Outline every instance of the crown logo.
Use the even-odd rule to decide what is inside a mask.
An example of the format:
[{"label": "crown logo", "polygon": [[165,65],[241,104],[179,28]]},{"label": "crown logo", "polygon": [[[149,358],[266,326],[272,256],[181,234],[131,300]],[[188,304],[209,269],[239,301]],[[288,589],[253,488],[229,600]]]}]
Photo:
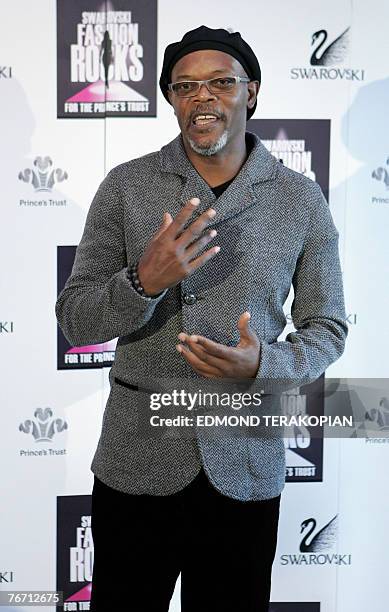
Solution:
[{"label": "crown logo", "polygon": [[374,408],[369,411],[366,411],[365,416],[365,420],[369,422],[369,427],[373,428],[379,431],[389,431],[389,403],[388,398],[382,397],[379,403],[379,408]]},{"label": "crown logo", "polygon": [[23,171],[20,171],[18,176],[19,180],[32,184],[36,192],[40,192],[43,191],[48,192],[52,191],[55,183],[65,181],[68,177],[67,172],[59,168],[53,168],[53,164],[52,159],[48,156],[43,157],[37,156],[34,161],[33,164],[35,168],[27,168]]},{"label": "crown logo", "polygon": [[[385,185],[387,190],[389,190],[389,174],[388,169],[381,167],[376,168],[372,173],[372,178],[377,179],[375,180],[382,181]],[[389,167],[389,156],[386,161],[386,166]]]},{"label": "crown logo", "polygon": [[35,420],[28,419],[19,425],[19,430],[27,434],[31,433],[36,443],[37,442],[51,442],[55,433],[60,433],[68,428],[67,422],[59,418],[55,419],[53,418],[53,412],[48,406],[45,409],[37,408],[34,413]]}]

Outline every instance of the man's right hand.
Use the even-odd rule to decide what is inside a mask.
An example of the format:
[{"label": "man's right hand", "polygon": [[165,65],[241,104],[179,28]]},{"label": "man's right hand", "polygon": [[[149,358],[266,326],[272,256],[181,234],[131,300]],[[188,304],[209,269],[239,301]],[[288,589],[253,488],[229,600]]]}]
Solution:
[{"label": "man's right hand", "polygon": [[209,249],[201,255],[197,257],[198,252],[216,236],[217,232],[213,228],[200,238],[199,237],[210,221],[216,214],[215,210],[210,208],[202,214],[183,231],[184,226],[190,218],[200,202],[198,198],[191,198],[173,220],[169,213],[164,213],[163,223],[151,240],[138,263],[138,276],[145,293],[151,296],[159,294],[165,289],[176,285],[219,252],[220,247],[216,246]]}]

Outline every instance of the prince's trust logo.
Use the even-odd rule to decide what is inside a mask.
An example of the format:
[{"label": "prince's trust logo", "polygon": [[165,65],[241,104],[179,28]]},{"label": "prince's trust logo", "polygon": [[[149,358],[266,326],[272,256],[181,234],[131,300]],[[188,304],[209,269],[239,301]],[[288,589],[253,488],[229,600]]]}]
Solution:
[{"label": "prince's trust logo", "polygon": [[351,437],[364,437],[367,444],[380,444],[389,443],[389,399],[386,397],[381,397],[374,408],[365,411],[364,420],[356,429],[354,435]]},{"label": "prince's trust logo", "polygon": [[[60,183],[68,179],[68,173],[60,168],[55,168],[52,159],[48,156],[38,156],[34,159],[33,168],[26,168],[18,173],[19,180],[27,184],[31,185],[36,193],[41,192],[52,192],[56,183]],[[53,200],[55,199],[30,200],[20,199],[20,206],[55,207],[62,206],[66,206],[66,200]]]},{"label": "prince's trust logo", "polygon": [[388,156],[385,163],[378,167],[373,170],[371,176],[375,181],[375,187],[379,187],[381,191],[378,195],[378,193],[372,196],[372,204],[389,204],[389,156]]},{"label": "prince's trust logo", "polygon": [[36,192],[44,191],[48,192],[52,191],[55,183],[65,181],[68,177],[67,172],[59,168],[53,168],[53,162],[49,156],[41,157],[39,156],[33,161],[34,169],[28,168],[23,171],[19,172],[18,179],[32,184]]},{"label": "prince's trust logo", "polygon": [[374,408],[366,412],[365,417],[366,422],[368,422],[370,427],[377,432],[389,432],[389,401],[387,397],[382,397],[379,402],[379,408]]},{"label": "prince's trust logo", "polygon": [[[55,435],[68,429],[67,422],[60,418],[54,418],[52,409],[48,407],[43,409],[39,407],[34,412],[34,419],[28,419],[19,424],[19,431],[31,436],[35,443],[51,443]],[[21,450],[19,455],[24,456],[62,455],[66,454],[66,449],[50,449],[42,449],[38,451],[30,450]]]}]

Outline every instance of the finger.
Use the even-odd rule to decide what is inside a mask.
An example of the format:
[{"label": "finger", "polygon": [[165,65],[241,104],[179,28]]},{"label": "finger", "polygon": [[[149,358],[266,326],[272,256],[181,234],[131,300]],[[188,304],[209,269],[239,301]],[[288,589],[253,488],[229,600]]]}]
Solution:
[{"label": "finger", "polygon": [[194,212],[197,208],[200,202],[199,198],[191,198],[184,206],[176,216],[170,226],[168,231],[171,238],[176,239],[182,231],[185,225]]},{"label": "finger", "polygon": [[156,240],[169,226],[173,221],[173,219],[169,212],[165,212],[163,216],[163,221],[161,225],[153,237],[152,240]]},{"label": "finger", "polygon": [[192,341],[198,343],[205,351],[211,355],[220,359],[224,360],[232,361],[237,358],[237,351],[236,347],[229,347],[225,345],[215,342],[209,339],[202,336],[194,335],[196,336],[192,336]]},{"label": "finger", "polygon": [[180,333],[178,337],[183,342],[190,348],[191,352],[195,354],[200,360],[222,371],[223,371],[226,364],[226,360],[212,355],[205,350],[199,343],[194,340],[192,340],[192,336],[182,333]]},{"label": "finger", "polygon": [[220,376],[219,371],[215,368],[204,362],[187,348],[182,345],[176,345],[177,350],[192,367],[203,374],[208,374],[214,376]]},{"label": "finger", "polygon": [[217,254],[220,250],[221,246],[214,246],[198,257],[187,264],[188,271],[188,275],[192,273],[196,269],[200,267]]},{"label": "finger", "polygon": [[178,244],[181,248],[185,248],[189,246],[194,240],[200,236],[211,220],[216,216],[216,212],[214,208],[209,208],[203,213],[184,230],[177,240]]},{"label": "finger", "polygon": [[219,376],[220,374],[217,369],[211,366],[204,362],[198,357],[191,352],[189,348],[183,345],[177,345],[176,347],[178,351],[192,368],[203,375]]},{"label": "finger", "polygon": [[191,245],[184,251],[185,257],[187,261],[191,261],[217,234],[217,230],[213,229],[206,234]]},{"label": "finger", "polygon": [[249,344],[257,343],[258,339],[255,331],[251,328],[250,323],[251,315],[249,311],[245,311],[240,317],[238,321],[238,327],[240,335],[240,340],[238,346],[246,346]]}]

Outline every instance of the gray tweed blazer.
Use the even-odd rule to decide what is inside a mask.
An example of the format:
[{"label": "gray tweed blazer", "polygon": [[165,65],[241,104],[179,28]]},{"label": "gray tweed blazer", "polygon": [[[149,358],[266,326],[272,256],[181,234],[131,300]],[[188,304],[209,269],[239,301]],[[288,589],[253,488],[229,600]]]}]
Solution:
[{"label": "gray tweed blazer", "polygon": [[[138,435],[139,419],[150,413],[149,396],[142,388],[155,389],[166,379],[202,383],[175,348],[179,332],[197,333],[232,347],[239,341],[237,322],[243,310],[251,311],[251,324],[261,340],[261,358],[257,377],[266,395],[275,381],[282,380],[283,389],[293,388],[316,380],[343,353],[347,329],[338,245],[338,232],[319,186],[306,177],[283,166],[267,150],[256,135],[247,132],[246,137],[254,140],[254,147],[235,179],[218,199],[189,161],[180,135],[160,150],[122,164],[111,170],[99,187],[90,208],[71,274],[56,303],[56,314],[63,333],[73,346],[97,344],[118,337],[115,360],[110,372],[111,389],[104,413],[101,435],[91,466],[93,473],[111,487],[132,494],[167,495],[178,491],[191,482],[203,466],[212,485],[224,495],[241,500],[267,499],[279,495],[285,483],[285,454],[283,440],[278,436],[211,436],[198,427],[192,435],[173,434],[166,427],[159,436]],[[164,210],[174,217],[189,197],[200,197],[199,214],[212,205],[218,213],[209,225],[217,227],[218,235],[211,244],[219,244],[222,251],[177,286],[152,299],[146,299],[133,290],[126,274],[126,267],[140,258],[146,245],[161,224]],[[277,341],[287,322],[282,309],[292,284],[295,293],[291,313],[296,331],[290,332],[284,341]]]}]

